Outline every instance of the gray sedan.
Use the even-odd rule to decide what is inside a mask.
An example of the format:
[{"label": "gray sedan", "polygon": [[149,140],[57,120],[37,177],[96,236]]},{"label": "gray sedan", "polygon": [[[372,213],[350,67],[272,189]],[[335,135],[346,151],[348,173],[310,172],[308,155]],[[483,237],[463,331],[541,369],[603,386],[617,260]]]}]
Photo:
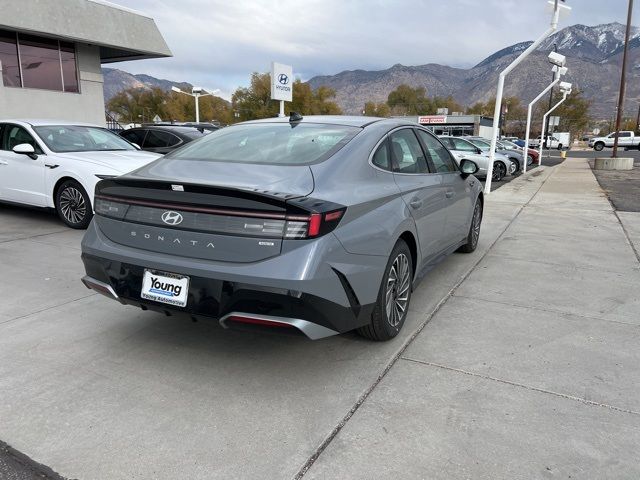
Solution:
[{"label": "gray sedan", "polygon": [[482,186],[475,176],[477,164],[464,159],[459,165],[439,140],[420,125],[400,119],[328,116],[304,117],[293,113],[291,117],[241,123],[209,134],[128,175],[100,181],[95,192],[95,216],[81,244],[86,286],[117,301],[170,315],[183,314],[193,318],[216,319],[225,327],[299,331],[315,339],[355,329],[372,340],[389,340],[397,335],[406,319],[414,286],[433,265],[452,252],[473,252],[478,244],[483,208]]}]

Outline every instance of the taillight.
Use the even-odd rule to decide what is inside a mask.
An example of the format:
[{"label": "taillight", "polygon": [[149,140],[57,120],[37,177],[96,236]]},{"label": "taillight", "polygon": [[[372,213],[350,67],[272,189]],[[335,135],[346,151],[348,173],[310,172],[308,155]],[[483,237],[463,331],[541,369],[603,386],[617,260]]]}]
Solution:
[{"label": "taillight", "polygon": [[335,229],[346,211],[346,207],[333,211],[321,213],[313,213],[303,220],[298,217],[294,220],[287,220],[284,239],[299,239],[314,238],[330,232]]}]

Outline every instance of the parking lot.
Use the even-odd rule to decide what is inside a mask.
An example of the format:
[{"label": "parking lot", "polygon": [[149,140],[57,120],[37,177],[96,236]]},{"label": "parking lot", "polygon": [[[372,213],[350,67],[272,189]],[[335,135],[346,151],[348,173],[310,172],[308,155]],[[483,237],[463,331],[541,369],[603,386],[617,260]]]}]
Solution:
[{"label": "parking lot", "polygon": [[585,160],[572,158],[554,167],[544,166],[517,178],[488,197],[479,248],[471,255],[454,254],[429,273],[414,293],[406,325],[396,340],[376,344],[351,333],[313,342],[304,338],[223,330],[216,322],[197,322],[126,307],[87,290],[79,281],[83,273],[79,247],[82,232],[68,229],[49,213],[5,206],[0,207],[0,255],[3,260],[3,301],[0,310],[0,440],[66,478],[92,479],[179,478],[635,478],[640,477],[640,376],[637,366],[640,359],[640,263],[631,245],[640,246],[640,214],[628,214],[624,230]]}]

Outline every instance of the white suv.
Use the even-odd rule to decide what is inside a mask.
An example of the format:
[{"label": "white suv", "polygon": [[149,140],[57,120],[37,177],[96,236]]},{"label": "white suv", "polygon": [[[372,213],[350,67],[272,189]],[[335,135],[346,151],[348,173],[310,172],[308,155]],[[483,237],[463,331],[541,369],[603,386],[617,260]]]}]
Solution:
[{"label": "white suv", "polygon": [[161,155],[140,151],[132,144],[105,128],[94,125],[47,120],[0,120],[0,201],[55,209],[64,223],[73,228],[86,228],[93,215],[93,195],[96,183],[102,178],[118,176],[144,166]]}]

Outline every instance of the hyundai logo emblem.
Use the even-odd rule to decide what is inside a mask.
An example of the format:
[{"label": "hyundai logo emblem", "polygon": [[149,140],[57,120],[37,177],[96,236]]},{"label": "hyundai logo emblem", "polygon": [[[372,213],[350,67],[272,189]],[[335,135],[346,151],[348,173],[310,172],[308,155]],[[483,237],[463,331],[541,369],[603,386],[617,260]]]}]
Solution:
[{"label": "hyundai logo emblem", "polygon": [[278,77],[278,82],[283,85],[287,85],[289,82],[289,77],[285,74],[280,74]]},{"label": "hyundai logo emblem", "polygon": [[161,218],[163,222],[169,225],[178,225],[183,222],[183,217],[180,213],[173,211],[166,211],[162,214]]}]

